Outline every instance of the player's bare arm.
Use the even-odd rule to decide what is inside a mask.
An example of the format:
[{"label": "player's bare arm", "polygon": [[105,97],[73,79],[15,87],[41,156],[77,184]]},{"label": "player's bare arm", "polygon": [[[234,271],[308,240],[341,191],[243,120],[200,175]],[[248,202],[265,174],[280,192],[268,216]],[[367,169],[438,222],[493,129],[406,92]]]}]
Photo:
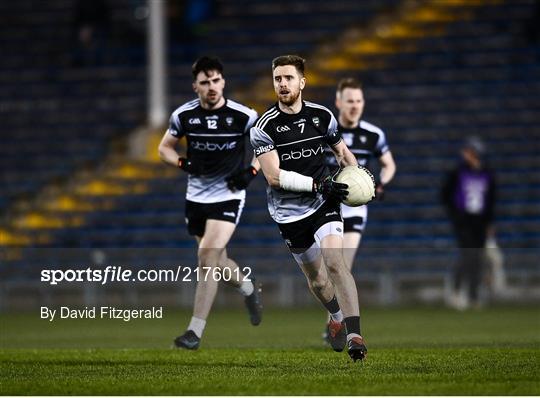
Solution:
[{"label": "player's bare arm", "polygon": [[280,164],[278,155],[276,150],[271,151],[261,155],[257,158],[258,162],[269,185],[275,188],[280,188],[280,182],[279,178],[280,172]]},{"label": "player's bare arm", "polygon": [[178,165],[178,160],[181,155],[177,152],[176,147],[179,139],[171,135],[167,130],[164,135],[159,145],[158,150],[160,158],[164,163],[177,167]]},{"label": "player's bare arm", "polygon": [[376,196],[378,200],[383,200],[385,193],[385,187],[393,178],[395,174],[396,170],[396,165],[391,152],[387,151],[379,157],[379,162],[381,169],[379,176],[378,182],[376,184]]},{"label": "player's bare arm", "polygon": [[341,167],[352,166],[357,165],[357,162],[356,158],[348,148],[346,144],[342,140],[335,145],[331,147],[333,153],[336,158],[337,162]]},{"label": "player's bare arm", "polygon": [[396,170],[396,164],[393,157],[391,151],[387,151],[379,157],[379,163],[381,167],[380,176],[380,180],[381,184],[385,185],[389,183],[393,178],[395,174]]},{"label": "player's bare arm", "polygon": [[261,170],[261,166],[256,156],[253,156],[252,160],[251,160],[250,164],[258,173]]},{"label": "player's bare arm", "polygon": [[179,139],[175,137],[167,130],[162,139],[158,148],[160,159],[165,163],[179,168],[188,173],[196,174],[200,171],[196,164],[195,164],[190,160],[185,157],[185,153],[179,154],[176,149],[177,144]]}]

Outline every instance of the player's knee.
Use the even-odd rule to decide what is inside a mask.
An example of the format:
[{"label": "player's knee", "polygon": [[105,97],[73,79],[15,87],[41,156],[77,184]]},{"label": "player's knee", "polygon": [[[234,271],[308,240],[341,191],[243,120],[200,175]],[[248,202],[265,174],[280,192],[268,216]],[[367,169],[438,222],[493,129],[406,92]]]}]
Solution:
[{"label": "player's knee", "polygon": [[334,257],[326,259],[325,258],[325,262],[327,269],[328,273],[333,274],[331,275],[339,274],[345,270],[346,269],[342,258]]},{"label": "player's knee", "polygon": [[309,281],[309,282],[313,290],[318,291],[322,291],[326,285],[328,281],[327,280],[327,276],[321,272],[313,276]]},{"label": "player's knee", "polygon": [[219,262],[222,255],[222,250],[213,248],[199,248],[198,253],[199,266],[218,266]]}]

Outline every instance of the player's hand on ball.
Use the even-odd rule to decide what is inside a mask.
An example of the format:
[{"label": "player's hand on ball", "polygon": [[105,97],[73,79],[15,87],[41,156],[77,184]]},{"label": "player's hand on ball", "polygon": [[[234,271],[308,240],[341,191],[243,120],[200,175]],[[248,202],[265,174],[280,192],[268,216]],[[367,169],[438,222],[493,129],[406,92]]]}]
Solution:
[{"label": "player's hand on ball", "polygon": [[314,183],[314,191],[322,194],[325,199],[335,199],[341,201],[345,200],[348,194],[348,185],[334,181],[333,176],[328,176],[320,181]]},{"label": "player's hand on ball", "polygon": [[232,174],[224,179],[227,183],[228,187],[231,191],[238,190],[242,190],[246,188],[256,176],[258,173],[256,169],[252,166],[247,167],[249,168],[244,169]]},{"label": "player's hand on ball", "polygon": [[366,168],[362,166],[356,166],[347,166],[340,170],[334,180],[341,183],[347,184],[349,193],[347,197],[343,201],[346,205],[354,207],[369,203],[376,195],[375,179],[372,173]]},{"label": "player's hand on ball", "polygon": [[196,175],[201,174],[201,172],[200,167],[199,167],[192,161],[188,159],[183,157],[179,157],[178,160],[178,167],[184,171],[190,174]]}]

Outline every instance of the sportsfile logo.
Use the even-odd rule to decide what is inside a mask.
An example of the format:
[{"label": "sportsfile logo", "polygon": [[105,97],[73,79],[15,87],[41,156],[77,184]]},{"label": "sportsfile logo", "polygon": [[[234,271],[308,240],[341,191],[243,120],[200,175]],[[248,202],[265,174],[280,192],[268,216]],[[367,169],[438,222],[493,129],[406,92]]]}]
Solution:
[{"label": "sportsfile logo", "polygon": [[281,154],[281,159],[282,161],[291,160],[297,160],[303,158],[309,158],[309,157],[318,155],[323,153],[324,150],[321,144],[320,146],[315,149],[311,148],[303,148],[300,150],[296,150],[298,151],[293,150],[289,152]]},{"label": "sportsfile logo", "polygon": [[264,145],[266,146],[261,146],[255,149],[255,153],[257,156],[261,154],[269,152],[275,149],[274,145]]},{"label": "sportsfile logo", "polygon": [[207,142],[195,141],[191,143],[191,147],[194,149],[202,151],[218,151],[231,150],[236,148],[236,143],[235,141],[227,142],[221,144],[217,143],[213,143],[206,141]]}]

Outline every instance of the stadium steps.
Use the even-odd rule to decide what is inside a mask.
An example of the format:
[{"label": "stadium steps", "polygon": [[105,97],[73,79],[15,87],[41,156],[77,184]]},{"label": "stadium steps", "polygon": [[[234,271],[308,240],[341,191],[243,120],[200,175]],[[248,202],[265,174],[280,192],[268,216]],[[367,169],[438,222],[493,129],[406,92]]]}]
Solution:
[{"label": "stadium steps", "polygon": [[53,232],[62,229],[82,228],[86,223],[87,215],[98,210],[114,209],[116,198],[126,195],[138,196],[147,193],[149,189],[148,181],[157,177],[172,177],[171,170],[162,170],[160,165],[147,161],[130,161],[113,155],[99,169],[91,169],[81,171],[75,175],[66,183],[58,187],[51,186],[34,199],[27,202],[19,203],[6,221],[7,226],[2,234],[0,243],[4,246],[20,245],[29,246],[39,246],[45,243],[55,245],[51,238]]},{"label": "stadium steps", "polygon": [[[310,63],[307,75],[310,87],[320,85],[329,85],[334,86],[337,80],[328,76],[328,72],[333,73],[349,69],[357,72],[386,64],[385,56],[414,49],[416,41],[422,37],[444,34],[446,25],[452,22],[470,18],[473,8],[495,2],[491,1],[477,1],[471,2],[459,1],[451,2],[423,1],[421,2],[403,2],[398,6],[371,19],[365,28],[351,27],[342,32],[338,37],[327,39],[311,57],[315,61]],[[261,111],[266,108],[267,104],[273,102],[275,96],[267,78],[260,78],[255,85],[255,98],[253,98],[253,89],[245,92],[245,100],[255,101],[255,108]],[[362,59],[367,55],[376,55],[375,59],[368,63]]]}]

